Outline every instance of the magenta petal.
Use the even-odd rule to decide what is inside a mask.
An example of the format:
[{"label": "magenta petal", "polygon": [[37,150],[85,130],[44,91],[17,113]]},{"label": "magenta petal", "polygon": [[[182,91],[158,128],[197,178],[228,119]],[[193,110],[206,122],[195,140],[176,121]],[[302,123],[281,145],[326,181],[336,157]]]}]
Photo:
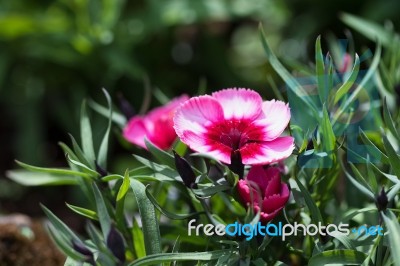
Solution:
[{"label": "magenta petal", "polygon": [[267,175],[269,180],[265,190],[265,194],[263,194],[267,197],[271,195],[278,194],[280,194],[281,190],[281,183],[280,172],[278,168],[274,167],[269,167],[266,171],[266,175]]},{"label": "magenta petal", "polygon": [[268,198],[264,198],[262,204],[262,211],[267,213],[271,213],[275,211],[283,208],[288,200],[289,197],[282,197],[281,195],[277,194],[275,195],[269,196]]},{"label": "magenta petal", "polygon": [[294,141],[293,137],[281,137],[272,141],[260,143],[249,143],[240,148],[243,163],[253,165],[263,165],[273,163],[289,157],[294,149]]},{"label": "magenta petal", "polygon": [[244,89],[226,89],[213,93],[212,95],[221,105],[223,109],[225,119],[255,119],[261,114],[262,110],[262,99],[260,95],[256,92],[252,90]]},{"label": "magenta petal", "polygon": [[259,165],[255,165],[250,168],[250,169],[247,176],[247,180],[257,183],[262,191],[265,191],[266,187],[267,187],[268,181],[265,170],[264,170],[263,166]]},{"label": "magenta petal", "polygon": [[[195,97],[191,98],[180,106],[175,113],[174,120],[174,127],[177,134],[181,139],[184,131],[189,131],[197,133],[197,134],[206,132],[206,127],[214,122],[223,121],[223,111],[221,106],[216,99],[210,96],[206,95],[205,96]],[[190,146],[190,143],[185,143]]]},{"label": "magenta petal", "polygon": [[123,137],[130,142],[144,148],[146,148],[144,141],[144,139],[148,132],[147,131],[142,117],[136,116],[131,119],[130,119],[128,123],[123,130]]},{"label": "magenta petal", "polygon": [[247,205],[252,204],[255,206],[260,206],[262,202],[261,192],[258,186],[254,183],[250,181],[241,179],[240,181],[239,179],[237,186],[238,192],[240,196],[243,203]]},{"label": "magenta petal", "polygon": [[262,106],[263,112],[263,118],[256,121],[255,120],[255,124],[263,128],[265,132],[265,139],[263,140],[269,141],[274,139],[280,136],[288,124],[290,120],[291,115],[290,113],[290,109],[288,105],[281,101],[272,100],[270,101],[265,101]]},{"label": "magenta petal", "polygon": [[230,164],[231,148],[228,147],[218,142],[208,139],[205,135],[201,134],[197,134],[191,131],[184,131],[181,137],[181,140],[188,145],[192,149],[200,153],[206,153],[210,156],[226,164]]}]

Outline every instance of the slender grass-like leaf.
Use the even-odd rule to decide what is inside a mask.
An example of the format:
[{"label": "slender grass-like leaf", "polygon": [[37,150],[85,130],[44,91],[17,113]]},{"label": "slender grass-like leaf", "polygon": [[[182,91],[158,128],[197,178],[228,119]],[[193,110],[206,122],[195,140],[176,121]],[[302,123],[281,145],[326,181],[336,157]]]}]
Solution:
[{"label": "slender grass-like leaf", "polygon": [[108,149],[109,137],[111,128],[112,116],[112,105],[111,98],[107,91],[103,88],[103,92],[107,100],[109,112],[107,128],[103,138],[98,152],[97,161],[99,165],[105,169],[107,168],[107,159]]},{"label": "slender grass-like leaf", "polygon": [[79,162],[86,165],[86,166],[94,169],[94,161],[93,164],[90,164],[87,157],[84,153],[75,139],[71,134],[69,134],[72,144],[73,149],[76,156],[77,157]]},{"label": "slender grass-like leaf", "polygon": [[104,239],[107,239],[111,226],[111,219],[104,201],[104,199],[99,189],[95,183],[93,183],[92,186],[95,198],[97,213],[99,220]]},{"label": "slender grass-like leaf", "polygon": [[176,167],[175,166],[174,156],[173,155],[168,153],[163,150],[162,150],[157,147],[146,138],[144,140],[146,146],[148,150],[159,162],[172,168]]},{"label": "slender grass-like leaf", "polygon": [[130,184],[135,196],[141,219],[146,251],[146,254],[149,255],[161,253],[161,244],[159,228],[154,207],[152,203],[148,198],[146,194],[146,187],[140,182],[136,180],[131,178],[130,180]]},{"label": "slender grass-like leaf", "polygon": [[323,220],[320,212],[318,207],[308,191],[300,181],[298,178],[295,178],[295,182],[296,182],[299,188],[302,195],[309,210],[311,215],[311,218],[314,224],[318,224],[320,221],[323,225]]},{"label": "slender grass-like leaf", "polygon": [[159,263],[175,261],[210,261],[219,259],[222,256],[229,254],[234,252],[228,250],[218,250],[214,251],[200,252],[176,253],[154,254],[137,260],[127,266],[132,266],[151,265]]},{"label": "slender grass-like leaf", "polygon": [[144,241],[144,236],[142,231],[138,224],[138,223],[134,217],[133,219],[133,223],[131,231],[132,231],[133,244],[136,255],[139,259],[146,256],[146,253]]},{"label": "slender grass-like leaf", "polygon": [[[110,111],[109,108],[107,108],[97,103],[92,100],[88,100],[88,105],[94,110],[100,114],[107,118],[109,118]],[[123,128],[127,123],[127,119],[121,114],[114,110],[113,109],[111,118],[113,122],[117,124],[120,128]]]},{"label": "slender grass-like leaf", "polygon": [[83,244],[83,243],[79,237],[62,221],[43,205],[41,203],[41,207],[45,213],[49,220],[51,224],[57,232],[57,234],[59,234],[63,235],[63,237],[72,241],[73,240],[75,241]]},{"label": "slender grass-like leaf", "polygon": [[393,38],[392,34],[388,32],[385,28],[375,23],[365,19],[347,13],[343,13],[339,16],[343,22],[361,33],[372,41],[376,41],[377,39],[384,45],[390,47],[393,45]]},{"label": "slender grass-like leaf", "polygon": [[98,220],[98,217],[96,212],[88,209],[77,206],[76,206],[66,203],[67,207],[69,208],[76,213],[80,215],[96,221]]},{"label": "slender grass-like leaf", "polygon": [[146,187],[146,194],[148,198],[156,208],[158,210],[164,215],[169,218],[172,219],[178,220],[187,219],[193,217],[195,217],[201,214],[204,214],[204,212],[198,212],[186,214],[179,214],[168,211],[159,204],[152,194],[148,191],[148,187]]},{"label": "slender grass-like leaf", "polygon": [[346,249],[342,249],[344,250],[334,250],[324,251],[314,256],[309,260],[308,265],[311,266],[318,266],[332,264],[360,265],[364,260],[368,256],[364,253],[359,251]]},{"label": "slender grass-like leaf", "polygon": [[99,173],[93,170],[84,164],[78,161],[76,161],[69,157],[69,154],[66,154],[66,157],[67,161],[73,164],[79,168],[81,170],[89,174],[90,177],[95,177],[99,176]]},{"label": "slender grass-like leaf", "polygon": [[321,123],[321,132],[323,139],[324,152],[331,152],[329,153],[328,153],[330,158],[332,159],[333,155],[332,151],[334,150],[335,146],[336,138],[334,133],[332,127],[327,110],[326,109],[324,105],[323,110],[323,115]]},{"label": "slender grass-like leaf", "polygon": [[53,227],[54,226],[49,225],[47,230],[50,235],[50,236],[61,250],[66,255],[77,261],[83,261],[86,259],[85,256],[74,250],[71,244],[72,243],[69,243],[62,237],[58,234],[58,230]]},{"label": "slender grass-like leaf", "polygon": [[321,45],[321,36],[318,36],[316,41],[315,44],[315,57],[316,73],[317,81],[318,93],[321,103],[323,104],[326,102],[328,94],[328,89],[326,85],[327,85],[325,81],[325,69],[324,62]]},{"label": "slender grass-like leaf", "polygon": [[259,28],[261,41],[269,62],[274,69],[284,81],[288,86],[289,89],[293,91],[304,104],[314,113],[315,117],[318,117],[316,105],[311,101],[310,97],[305,97],[308,95],[301,86],[296,80],[286,69],[280,62],[270,48],[266,40],[265,34],[261,24],[259,24]]},{"label": "slender grass-like leaf", "polygon": [[383,103],[383,116],[385,124],[396,139],[398,141],[400,141],[399,133],[398,132],[396,128],[395,124],[393,120],[386,102],[386,100],[384,100]]},{"label": "slender grass-like leaf", "polygon": [[364,89],[372,77],[376,72],[381,56],[381,51],[382,49],[380,43],[378,43],[375,52],[372,62],[368,70],[358,86],[356,88],[350,95],[344,103],[343,103],[335,114],[333,120],[332,125],[334,125],[342,115],[342,114],[346,112],[350,106],[356,99],[356,98],[360,92]]},{"label": "slender grass-like leaf", "polygon": [[16,182],[25,186],[33,186],[54,185],[74,185],[78,184],[77,177],[57,174],[32,172],[27,170],[18,169],[16,170],[8,170],[5,174],[8,178]]},{"label": "slender grass-like leaf", "polygon": [[95,160],[96,159],[93,145],[93,141],[92,130],[89,118],[87,113],[86,102],[87,101],[83,101],[81,109],[81,119],[80,123],[81,131],[81,141],[83,152],[88,161],[89,164],[93,169]]},{"label": "slender grass-like leaf", "polygon": [[336,104],[348,93],[350,89],[353,85],[357,78],[359,70],[360,64],[359,56],[356,53],[355,56],[355,61],[350,75],[346,81],[340,86],[335,95],[334,100],[334,104]]},{"label": "slender grass-like leaf", "polygon": [[342,162],[341,161],[342,167],[342,168],[345,174],[353,185],[358,189],[365,195],[369,198],[374,201],[375,199],[374,193],[371,191],[369,187],[366,187],[360,183],[349,173],[348,172],[344,166]]},{"label": "slender grass-like leaf", "polygon": [[386,154],[383,153],[368,137],[364,131],[360,128],[360,134],[361,138],[365,144],[369,145],[375,152],[375,153],[380,155],[383,163],[389,163],[389,160]]},{"label": "slender grass-like leaf", "polygon": [[82,172],[59,168],[48,168],[33,166],[16,160],[16,163],[20,166],[26,169],[35,172],[44,173],[59,174],[57,175],[79,176],[87,178],[90,178],[90,175],[87,174]]},{"label": "slender grass-like leaf", "polygon": [[391,257],[393,258],[395,266],[400,266],[400,226],[397,217],[389,210],[384,211],[386,212],[381,212],[382,216],[387,228],[387,231],[390,245]]},{"label": "slender grass-like leaf", "polygon": [[203,188],[192,189],[192,192],[198,196],[205,197],[212,196],[220,192],[227,191],[231,189],[233,187],[226,185],[214,185],[216,186],[212,186]]},{"label": "slender grass-like leaf", "polygon": [[389,161],[395,175],[399,178],[400,178],[400,160],[399,156],[389,141],[387,137],[388,136],[383,135],[382,138],[385,149],[388,156]]},{"label": "slender grass-like leaf", "polygon": [[124,215],[124,211],[125,197],[130,187],[130,185],[129,170],[127,169],[124,174],[123,181],[118,191],[116,199],[116,217],[118,225],[122,228],[124,228],[125,227],[124,222],[125,218]]}]

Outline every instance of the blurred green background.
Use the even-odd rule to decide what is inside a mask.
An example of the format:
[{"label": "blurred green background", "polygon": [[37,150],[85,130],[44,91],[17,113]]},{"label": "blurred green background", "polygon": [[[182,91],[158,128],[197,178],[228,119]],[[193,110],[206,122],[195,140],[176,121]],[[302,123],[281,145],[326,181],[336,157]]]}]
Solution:
[{"label": "blurred green background", "polygon": [[[176,0],[160,1],[150,0],[134,1],[112,0],[70,0],[10,1],[2,0],[0,4],[0,148],[0,213],[23,212],[34,216],[42,214],[37,202],[42,202],[51,209],[64,207],[64,200],[75,201],[80,196],[72,190],[56,188],[23,188],[4,178],[4,171],[16,167],[14,159],[42,166],[63,166],[64,156],[57,144],[58,140],[69,143],[68,132],[78,137],[80,104],[84,98],[90,98],[104,104],[101,88],[106,88],[115,101],[118,94],[123,94],[138,111],[141,107],[144,95],[144,79],[148,78],[153,89],[158,89],[170,98],[183,93],[195,95],[201,83],[205,84],[208,92],[228,87],[249,87],[257,90],[266,98],[272,98],[273,94],[267,81],[267,75],[274,75],[265,58],[258,35],[258,23],[262,22],[272,49],[288,64],[312,62],[313,45],[317,36],[332,33],[339,38],[345,38],[346,27],[339,19],[340,12],[347,12],[381,24],[391,20],[395,29],[399,29],[400,18],[398,14],[400,2],[395,0],[382,1],[372,0],[339,1],[295,0],[206,0],[202,1]],[[115,141],[111,151],[111,170],[119,170],[130,158],[130,152]],[[106,125],[103,118],[93,112],[96,137],[102,136]],[[354,32],[356,49],[374,44]],[[157,98],[152,97],[151,106],[159,105]]]}]

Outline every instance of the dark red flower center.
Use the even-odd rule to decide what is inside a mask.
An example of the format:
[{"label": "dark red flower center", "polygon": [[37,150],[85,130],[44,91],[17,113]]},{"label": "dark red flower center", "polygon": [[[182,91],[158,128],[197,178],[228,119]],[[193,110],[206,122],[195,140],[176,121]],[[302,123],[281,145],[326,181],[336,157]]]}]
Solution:
[{"label": "dark red flower center", "polygon": [[219,123],[213,124],[207,127],[207,137],[212,140],[220,143],[233,149],[236,150],[242,147],[249,141],[249,137],[247,136],[246,131],[250,124],[250,122],[246,120],[227,120]]}]

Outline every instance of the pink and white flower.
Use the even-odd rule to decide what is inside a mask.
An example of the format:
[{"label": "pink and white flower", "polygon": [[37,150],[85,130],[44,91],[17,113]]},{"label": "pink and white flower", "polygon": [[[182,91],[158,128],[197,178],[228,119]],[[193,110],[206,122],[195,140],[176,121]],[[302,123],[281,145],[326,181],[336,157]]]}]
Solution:
[{"label": "pink and white flower", "polygon": [[290,110],[287,104],[281,101],[262,101],[261,97],[257,92],[247,89],[225,89],[212,94],[191,98],[178,108],[174,117],[174,127],[177,134],[182,141],[195,151],[208,154],[226,164],[231,164],[231,153],[239,149],[243,164],[258,165],[263,165],[282,160],[290,156],[294,148],[293,138],[289,136],[280,136],[290,121]]},{"label": "pink and white flower", "polygon": [[289,188],[286,184],[281,182],[280,171],[277,167],[270,167],[266,169],[261,166],[256,165],[251,167],[246,179],[239,180],[237,186],[238,192],[244,205],[248,206],[252,206],[255,213],[260,212],[260,221],[267,222],[273,219],[286,204],[289,198],[290,194]]},{"label": "pink and white flower", "polygon": [[139,115],[131,118],[123,130],[123,137],[130,142],[146,149],[146,146],[144,141],[145,137],[156,146],[165,150],[171,147],[176,138],[176,134],[173,125],[173,117],[177,108],[184,102],[190,98],[186,94],[173,99],[165,105],[154,109],[144,116]]}]

